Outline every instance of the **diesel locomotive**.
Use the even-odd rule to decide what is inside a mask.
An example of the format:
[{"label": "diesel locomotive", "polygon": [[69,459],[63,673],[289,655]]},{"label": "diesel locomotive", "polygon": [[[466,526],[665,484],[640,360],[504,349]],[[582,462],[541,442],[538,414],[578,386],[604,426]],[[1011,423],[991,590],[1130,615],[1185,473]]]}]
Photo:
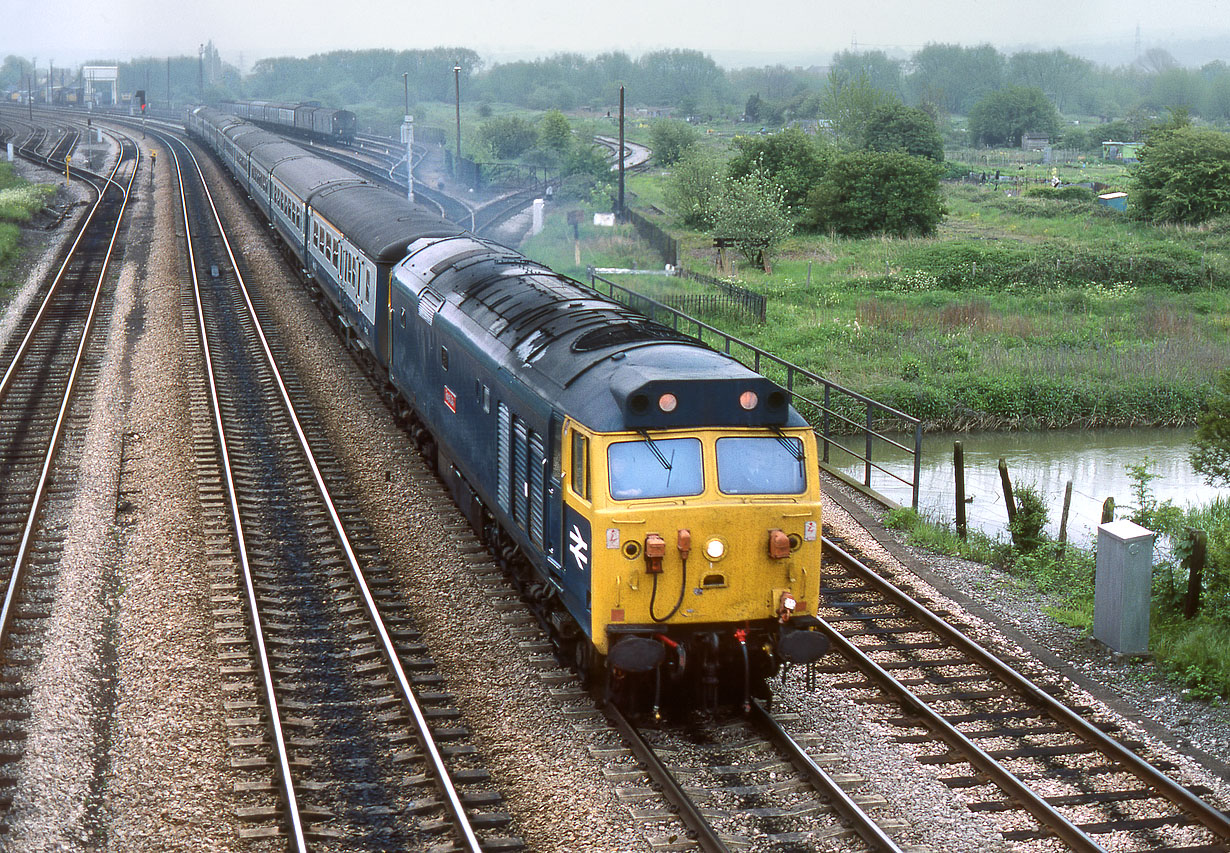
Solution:
[{"label": "diesel locomotive", "polygon": [[335,165],[231,115],[202,106],[188,114],[188,130],[215,153],[273,228],[307,281],[320,290],[344,338],[384,385],[395,409],[448,485],[464,516],[518,584],[559,650],[585,678],[604,677],[610,691],[627,704],[657,704],[672,696],[707,707],[767,694],[767,679],[784,664],[810,664],[828,648],[813,616],[820,589],[821,509],[815,437],[784,389],[733,359],[620,305],[498,243],[478,237]]}]

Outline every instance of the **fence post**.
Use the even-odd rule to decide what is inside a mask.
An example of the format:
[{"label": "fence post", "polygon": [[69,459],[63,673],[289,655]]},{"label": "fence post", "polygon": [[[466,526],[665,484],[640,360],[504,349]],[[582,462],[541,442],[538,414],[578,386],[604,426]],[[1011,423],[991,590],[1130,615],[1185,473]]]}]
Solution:
[{"label": "fence post", "polygon": [[954,465],[956,530],[958,537],[964,542],[967,538],[967,523],[965,503],[965,487],[963,446],[961,441],[954,441]]},{"label": "fence post", "polygon": [[865,452],[864,466],[865,468],[864,485],[870,488],[871,484],[871,476],[872,468],[871,463],[873,438],[872,437],[872,408],[869,402],[866,406]]},{"label": "fence post", "polygon": [[1110,523],[1114,520],[1115,502],[1113,497],[1108,497],[1103,504],[1100,524],[1106,524]]},{"label": "fence post", "polygon": [[1016,545],[1016,536],[1013,530],[1015,525],[1016,513],[1016,508],[1006,460],[1001,457],[998,461],[998,469],[1000,476],[1008,519],[1009,527],[1013,540]]},{"label": "fence post", "polygon": [[912,508],[917,512],[919,505],[921,465],[922,423],[918,422],[915,426],[912,495]]},{"label": "fence post", "polygon": [[1203,530],[1191,528],[1186,528],[1190,544],[1190,550],[1188,555],[1182,562],[1189,570],[1188,589],[1184,599],[1183,607],[1185,618],[1192,619],[1200,609],[1203,571],[1206,565],[1207,549],[1207,533]]},{"label": "fence post", "polygon": [[[824,406],[822,415],[823,431],[823,461],[827,464],[830,460],[830,444],[829,440],[830,432],[830,404],[831,386],[827,381],[824,385]],[[790,374],[788,369],[788,379]]]},{"label": "fence post", "polygon": [[1073,483],[1070,479],[1066,484],[1058,541],[1057,558],[1062,561],[1065,552],[1067,532],[1067,526],[1071,501],[1073,490]]}]

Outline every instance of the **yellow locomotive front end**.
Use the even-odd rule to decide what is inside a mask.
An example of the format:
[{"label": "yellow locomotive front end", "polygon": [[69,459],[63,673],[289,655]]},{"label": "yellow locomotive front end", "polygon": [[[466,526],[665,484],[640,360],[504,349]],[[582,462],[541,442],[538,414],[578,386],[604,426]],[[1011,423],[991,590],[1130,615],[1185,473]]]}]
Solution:
[{"label": "yellow locomotive front end", "polygon": [[804,426],[690,428],[597,433],[573,421],[564,428],[565,515],[590,528],[589,585],[592,644],[618,685],[635,685],[638,692],[653,690],[655,707],[665,693],[687,694],[688,703],[710,707],[764,693],[766,680],[783,663],[810,663],[827,649],[827,641],[811,631],[821,580],[821,508],[814,432]]}]

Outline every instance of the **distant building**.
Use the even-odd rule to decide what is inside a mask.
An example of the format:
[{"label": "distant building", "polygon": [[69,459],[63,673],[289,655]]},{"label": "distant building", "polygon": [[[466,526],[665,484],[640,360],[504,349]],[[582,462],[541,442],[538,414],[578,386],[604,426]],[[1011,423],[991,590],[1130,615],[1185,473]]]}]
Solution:
[{"label": "distant building", "polygon": [[1032,150],[1046,148],[1050,143],[1050,139],[1048,134],[1027,132],[1022,134],[1021,146],[1022,150]]},{"label": "distant building", "polygon": [[1127,193],[1123,192],[1112,192],[1099,195],[1097,199],[1098,204],[1105,206],[1120,212],[1126,212]]},{"label": "distant building", "polygon": [[1139,142],[1129,142],[1103,141],[1102,146],[1104,160],[1116,160],[1126,162],[1138,162],[1138,152],[1144,144]]}]

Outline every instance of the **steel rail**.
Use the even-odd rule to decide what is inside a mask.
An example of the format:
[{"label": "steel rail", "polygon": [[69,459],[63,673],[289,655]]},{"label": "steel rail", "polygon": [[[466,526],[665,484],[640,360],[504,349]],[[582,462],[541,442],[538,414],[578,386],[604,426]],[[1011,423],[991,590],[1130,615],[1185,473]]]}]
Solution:
[{"label": "steel rail", "polygon": [[854,800],[780,725],[769,713],[758,700],[753,700],[748,718],[752,724],[762,730],[776,746],[787,755],[793,766],[806,776],[811,784],[831,801],[834,808],[851,826],[858,835],[874,849],[888,853],[903,853],[902,849]]},{"label": "steel rail", "polygon": [[[30,325],[9,366],[0,380],[0,403],[2,403],[19,363],[23,358],[50,302],[60,285],[64,275],[80,243],[92,222],[102,202],[104,193],[91,181],[87,178],[87,182],[93,186],[97,194],[96,200],[80,229],[65,259],[61,265],[44,299]],[[113,175],[120,165],[118,160],[110,174]]]},{"label": "steel rail", "polygon": [[[203,307],[192,239],[193,233],[189,218],[183,174],[179,157],[174,145],[163,139],[171,153],[177,174],[188,257],[205,367],[218,442],[231,516],[244,583],[265,700],[270,721],[288,817],[293,848],[298,853],[305,853],[307,846],[296,794],[293,787],[289,756],[266,647],[262,621],[259,613],[244,529],[232,468],[226,430],[222,420],[221,408]],[[204,176],[196,166],[204,188]],[[223,232],[223,242],[229,244]]]},{"label": "steel rail", "polygon": [[[1119,742],[1109,736],[1044,691],[1022,674],[929,610],[902,590],[878,575],[827,537],[822,537],[823,545],[864,580],[870,583],[919,621],[1026,698],[1040,707],[1051,717],[1130,773],[1199,822],[1215,835],[1230,841],[1230,817],[1170,778]],[[841,636],[826,623],[825,628],[831,636]]]},{"label": "steel rail", "polygon": [[[31,501],[30,508],[8,582],[3,603],[0,607],[0,644],[7,638],[26,561],[39,517],[48,480],[59,448],[72,399],[91,334],[116,243],[130,197],[129,192],[134,181],[140,164],[140,152],[137,148],[133,169],[126,186],[122,186],[112,179],[123,162],[123,156],[118,158],[114,167],[104,181],[122,193],[123,201],[117,214],[114,226],[70,370],[60,406],[50,438],[47,451]],[[99,190],[100,199],[105,192],[104,188]]]},{"label": "steel rail", "polygon": [[696,834],[696,844],[707,853],[729,853],[730,848],[723,842],[712,825],[657,756],[653,749],[614,704],[608,701],[601,706],[604,714],[619,730],[637,759],[641,761],[650,777],[661,786],[664,797],[679,810],[681,821]]},{"label": "steel rail", "polygon": [[[393,673],[398,690],[414,721],[420,743],[435,773],[448,810],[468,850],[472,853],[480,853],[481,846],[439,748],[432,737],[426,717],[414,693],[378,607],[372,595],[354,549],[313,454],[282,376],[260,323],[229,240],[223,240],[243,297],[268,364],[318,490],[327,509],[336,534],[380,642],[380,646]],[[208,186],[202,184],[219,229],[223,231],[221,219]],[[189,155],[199,171],[195,156],[189,150]]]}]

